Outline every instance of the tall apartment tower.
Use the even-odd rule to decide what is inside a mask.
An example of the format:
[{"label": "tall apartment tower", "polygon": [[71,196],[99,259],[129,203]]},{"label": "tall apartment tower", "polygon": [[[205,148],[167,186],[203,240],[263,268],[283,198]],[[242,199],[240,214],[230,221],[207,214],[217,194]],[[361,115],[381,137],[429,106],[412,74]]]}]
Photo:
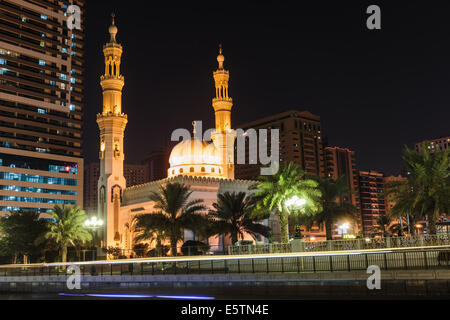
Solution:
[{"label": "tall apartment tower", "polygon": [[[83,152],[82,148],[83,120],[83,65],[84,45],[83,20],[84,0],[1,0],[0,5],[0,211],[4,213],[24,209],[44,213],[56,205],[74,205],[83,206]],[[81,29],[69,29],[67,25],[67,7],[76,4],[81,11]]]},{"label": "tall apartment tower", "polygon": [[[100,176],[100,162],[93,162],[85,165],[84,188],[84,204],[85,210],[89,213],[96,213],[98,204],[98,183]],[[151,181],[147,179],[149,177],[147,164],[132,164],[124,163],[124,175],[126,182],[126,188],[130,187],[144,184]]]},{"label": "tall apartment tower", "polygon": [[[314,115],[307,111],[298,111],[293,110],[274,115],[244,124],[237,127],[246,131],[250,129],[280,129],[280,165],[287,164],[291,162],[297,163],[309,175],[315,175],[326,176],[326,171],[324,157],[323,141],[321,120],[320,116]],[[248,157],[245,165],[239,164],[236,165],[236,179],[257,179],[260,175],[261,164],[249,164]],[[247,142],[246,147],[246,154],[249,155],[249,145]]]},{"label": "tall apartment tower", "polygon": [[335,180],[342,176],[345,176],[347,180],[349,188],[352,192],[344,200],[349,201],[358,208],[360,208],[359,189],[359,174],[357,170],[356,163],[355,151],[350,150],[346,148],[334,147],[325,147],[325,156],[327,175],[331,179]]},{"label": "tall apartment tower", "polygon": [[167,174],[169,167],[169,152],[165,149],[161,149],[159,150],[155,150],[151,151],[142,163],[142,164],[146,166],[148,175],[147,180],[148,182],[161,180],[167,178]]},{"label": "tall apartment tower", "polygon": [[376,220],[379,216],[386,215],[386,199],[379,197],[384,191],[385,178],[383,173],[375,171],[360,171],[359,176],[359,181],[360,197],[363,232],[365,236],[369,236],[371,232],[372,227],[376,225]]}]

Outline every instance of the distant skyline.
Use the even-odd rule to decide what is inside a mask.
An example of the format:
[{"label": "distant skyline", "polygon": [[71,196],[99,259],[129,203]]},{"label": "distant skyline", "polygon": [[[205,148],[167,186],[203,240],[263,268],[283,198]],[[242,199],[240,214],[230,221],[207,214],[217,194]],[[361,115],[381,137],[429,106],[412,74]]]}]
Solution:
[{"label": "distant skyline", "polygon": [[355,150],[359,170],[379,170],[389,174],[399,173],[402,167],[401,155],[404,145],[413,147],[416,142],[450,135],[449,125],[450,47],[448,39],[449,24],[446,15],[450,5],[423,6],[409,2],[401,6],[379,2],[382,12],[382,31],[369,31],[366,27],[366,7],[373,3],[315,5],[245,2],[238,5],[225,3],[148,4],[139,8],[139,1],[87,1],[86,28],[87,32],[85,134],[85,157],[88,162],[97,161],[99,144],[96,117],[101,108],[101,89],[98,80],[104,69],[102,47],[107,40],[111,12],[115,12],[119,29],[118,40],[124,47],[122,71],[125,77],[123,108],[130,118],[125,140],[126,162],[140,162],[150,151],[162,147],[169,142],[172,131],[178,128],[191,129],[193,120],[203,120],[205,125],[213,126],[213,110],[211,103],[214,93],[212,73],[217,67],[218,44],[223,43],[226,67],[231,73],[230,94],[234,98],[233,126],[292,109],[309,111],[322,117],[324,134],[330,145]]}]

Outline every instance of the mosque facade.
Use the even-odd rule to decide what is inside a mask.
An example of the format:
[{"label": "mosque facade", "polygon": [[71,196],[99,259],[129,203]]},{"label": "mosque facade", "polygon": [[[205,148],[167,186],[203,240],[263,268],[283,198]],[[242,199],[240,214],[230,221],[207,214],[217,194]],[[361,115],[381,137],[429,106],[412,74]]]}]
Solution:
[{"label": "mosque facade", "polygon": [[[110,40],[103,48],[105,59],[105,72],[100,81],[103,92],[103,112],[96,117],[100,132],[100,176],[98,184],[98,204],[99,216],[106,222],[103,236],[104,246],[132,250],[134,235],[131,225],[134,217],[139,214],[151,214],[154,210],[154,202],[149,200],[150,193],[159,191],[160,187],[168,183],[179,183],[189,186],[192,192],[191,199],[202,199],[208,211],[217,200],[218,194],[228,192],[250,192],[249,188],[256,181],[242,180],[235,180],[234,171],[234,142],[236,134],[231,125],[231,113],[233,106],[233,100],[229,94],[230,73],[223,68],[225,59],[221,48],[217,59],[219,68],[213,73],[216,95],[212,102],[216,125],[211,134],[211,142],[206,141],[194,131],[191,139],[185,139],[173,148],[170,157],[170,166],[166,179],[132,187],[127,189],[123,171],[124,161],[124,133],[129,120],[122,110],[122,92],[125,82],[120,70],[123,49],[116,39],[118,30],[113,17],[113,22],[109,29]],[[207,241],[213,249],[222,251],[231,243],[230,239],[221,237],[212,237]],[[194,240],[195,236],[190,230],[184,230],[184,241]],[[253,239],[248,234],[244,239]]]}]

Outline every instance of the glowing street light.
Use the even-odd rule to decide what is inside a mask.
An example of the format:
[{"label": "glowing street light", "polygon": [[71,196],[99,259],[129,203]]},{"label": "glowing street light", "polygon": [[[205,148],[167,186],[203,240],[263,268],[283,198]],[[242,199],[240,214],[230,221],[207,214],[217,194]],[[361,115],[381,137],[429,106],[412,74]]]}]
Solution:
[{"label": "glowing street light", "polygon": [[[92,247],[95,249],[96,248],[95,243],[95,241],[97,237],[97,230],[103,226],[104,224],[103,220],[99,219],[96,217],[92,217],[84,222],[85,226],[93,232],[92,243]],[[94,249],[93,253],[93,260],[96,260],[96,253]]]},{"label": "glowing street light", "polygon": [[103,220],[99,219],[96,217],[91,217],[90,219],[85,221],[85,226],[91,229],[96,229],[102,226],[103,226],[104,223]]},{"label": "glowing street light", "polygon": [[291,208],[299,208],[305,206],[307,202],[305,199],[301,199],[297,196],[293,196],[293,197],[285,202],[286,207]]},{"label": "glowing street light", "polygon": [[342,235],[346,235],[347,234],[349,229],[350,229],[350,227],[349,223],[345,223],[339,226],[338,227],[338,228],[340,231]]}]

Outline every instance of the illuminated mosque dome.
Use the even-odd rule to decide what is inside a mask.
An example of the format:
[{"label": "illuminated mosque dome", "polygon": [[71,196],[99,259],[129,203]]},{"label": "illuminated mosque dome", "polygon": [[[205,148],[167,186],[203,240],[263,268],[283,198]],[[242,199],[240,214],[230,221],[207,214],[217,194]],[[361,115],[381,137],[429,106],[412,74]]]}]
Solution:
[{"label": "illuminated mosque dome", "polygon": [[192,138],[189,140],[185,140],[176,145],[172,150],[169,161],[170,163],[170,168],[168,171],[168,176],[169,178],[182,175],[183,176],[191,176],[206,177],[223,178],[223,174],[216,148],[214,143],[209,143],[198,138]]}]

